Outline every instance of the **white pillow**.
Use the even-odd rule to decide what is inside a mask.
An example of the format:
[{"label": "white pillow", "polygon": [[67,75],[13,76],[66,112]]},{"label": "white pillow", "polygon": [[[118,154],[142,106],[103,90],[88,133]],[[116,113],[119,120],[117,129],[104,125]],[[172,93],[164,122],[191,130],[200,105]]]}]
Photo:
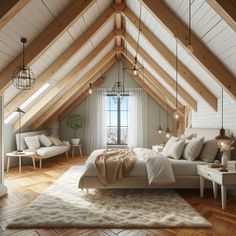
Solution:
[{"label": "white pillow", "polygon": [[181,139],[175,142],[173,142],[168,151],[167,156],[168,157],[172,158],[177,160],[180,159],[181,156],[185,145],[185,140]]},{"label": "white pillow", "polygon": [[184,134],[181,135],[181,139],[186,139],[190,140],[196,137],[197,135],[197,133],[193,133],[187,136]]},{"label": "white pillow", "polygon": [[55,146],[59,146],[64,145],[62,141],[58,138],[53,136],[51,136],[49,137],[52,142]]},{"label": "white pillow", "polygon": [[196,160],[198,158],[199,154],[201,151],[204,141],[204,137],[203,137],[199,139],[195,138],[189,141],[185,146],[183,153],[183,158],[187,160],[192,161]]},{"label": "white pillow", "polygon": [[40,144],[38,135],[36,136],[34,136],[24,137],[25,142],[28,148],[28,149],[32,150],[36,150],[36,149],[40,148]]},{"label": "white pillow", "polygon": [[199,158],[204,161],[207,162],[214,162],[218,149],[217,140],[213,139],[212,140],[208,140],[204,142],[202,149],[199,155]]},{"label": "white pillow", "polygon": [[168,153],[168,151],[171,146],[174,142],[179,140],[179,137],[172,136],[171,138],[170,136],[170,138],[167,142],[164,148],[161,153],[162,155],[166,157]]},{"label": "white pillow", "polygon": [[39,135],[39,140],[42,144],[43,146],[48,147],[52,145],[52,141],[44,134],[40,134],[42,135]]}]

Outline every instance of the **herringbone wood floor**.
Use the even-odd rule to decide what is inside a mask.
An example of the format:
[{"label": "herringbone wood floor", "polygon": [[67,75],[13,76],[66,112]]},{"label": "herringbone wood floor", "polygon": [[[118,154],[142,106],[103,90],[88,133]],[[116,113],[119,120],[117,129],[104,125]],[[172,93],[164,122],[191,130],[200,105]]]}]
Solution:
[{"label": "herringbone wood floor", "polygon": [[209,229],[173,229],[169,228],[163,229],[60,229],[37,229],[15,230],[6,229],[9,220],[16,215],[28,204],[65,172],[70,166],[85,163],[86,157],[82,158],[78,157],[66,159],[65,157],[59,157],[55,158],[51,158],[43,163],[43,169],[39,169],[33,170],[31,166],[27,165],[23,167],[22,174],[20,175],[17,168],[11,168],[9,174],[5,175],[6,183],[8,187],[8,195],[0,198],[0,235],[23,236],[34,236],[38,235],[43,236],[54,236],[58,235],[71,236],[79,235],[102,236],[135,236],[156,235],[165,236],[178,235],[185,236],[189,235],[193,236],[200,235],[221,235],[236,236],[236,198],[230,195],[227,203],[228,207],[227,211],[221,211],[220,197],[214,201],[211,190],[207,192],[202,200],[199,196],[199,191],[184,190],[177,192],[198,211],[212,223],[213,228]]}]

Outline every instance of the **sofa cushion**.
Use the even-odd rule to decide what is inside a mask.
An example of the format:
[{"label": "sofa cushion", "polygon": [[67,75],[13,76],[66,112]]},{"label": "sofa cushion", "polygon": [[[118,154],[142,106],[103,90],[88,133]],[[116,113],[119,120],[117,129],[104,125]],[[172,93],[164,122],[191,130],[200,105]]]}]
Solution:
[{"label": "sofa cushion", "polygon": [[39,140],[42,144],[43,146],[48,147],[52,145],[53,144],[51,140],[44,134],[40,134],[42,135],[39,135]]},{"label": "sofa cushion", "polygon": [[52,142],[55,146],[59,146],[63,145],[63,142],[58,138],[54,136],[51,136],[49,137]]},{"label": "sofa cushion", "polygon": [[24,137],[25,142],[28,148],[28,149],[32,150],[36,150],[36,149],[40,148],[40,144],[38,135],[34,136]]},{"label": "sofa cushion", "polygon": [[41,157],[45,157],[52,156],[65,152],[69,150],[69,147],[65,145],[60,145],[62,146],[54,146],[46,147],[42,147],[36,150],[37,155]]}]

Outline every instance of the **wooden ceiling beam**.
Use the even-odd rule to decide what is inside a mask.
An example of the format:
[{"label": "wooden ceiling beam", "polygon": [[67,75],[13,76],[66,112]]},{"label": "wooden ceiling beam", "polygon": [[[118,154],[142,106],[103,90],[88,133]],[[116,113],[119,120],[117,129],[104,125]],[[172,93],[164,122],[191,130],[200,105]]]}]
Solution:
[{"label": "wooden ceiling beam", "polygon": [[206,1],[218,14],[236,33],[236,1],[234,0],[206,0]]},{"label": "wooden ceiling beam", "polygon": [[17,13],[21,11],[30,0],[1,0],[0,3],[0,29],[10,21]]},{"label": "wooden ceiling beam", "polygon": [[[193,50],[192,54],[197,61],[201,63],[201,64],[224,89],[236,100],[236,79],[234,76],[219,60],[210,50],[196,35],[192,33],[191,43]],[[175,15],[166,5],[163,1],[142,0],[147,9],[156,19],[161,21],[172,34],[181,42],[183,46],[188,47],[188,28],[179,17]]]},{"label": "wooden ceiling beam", "polygon": [[[213,93],[191,72],[180,60],[178,64],[178,69],[179,73],[182,77],[200,96],[216,111],[217,109],[217,99]],[[176,58],[174,54],[152,33],[144,24],[141,24],[140,29],[141,29],[141,33],[150,43],[163,57],[175,70],[176,67]],[[139,25],[139,20],[133,12],[127,7],[123,10],[122,14],[127,18],[138,31]]]},{"label": "wooden ceiling beam", "polygon": [[[63,120],[66,116],[79,106],[82,101],[79,97],[83,94],[81,93],[88,95],[89,84],[90,80],[81,90],[82,91],[78,91],[78,93],[74,94],[74,95],[68,102],[64,104],[60,110],[59,109],[60,113],[58,115],[58,121],[59,121]],[[95,88],[99,86],[104,80],[103,74],[113,65],[117,62],[117,58],[114,58],[101,69],[91,80],[91,82]]]},{"label": "wooden ceiling beam", "polygon": [[[139,54],[151,67],[175,92],[176,88],[176,83],[168,73],[151,57],[146,52],[143,48],[139,47]],[[178,88],[178,92],[179,94],[192,109],[197,110],[197,103],[195,99],[194,100],[190,94],[188,94],[179,84]],[[124,35],[124,40],[126,40],[129,45],[134,49],[135,49],[137,44],[135,40],[126,32]]]},{"label": "wooden ceiling beam", "polygon": [[[64,89],[72,83],[72,81],[76,79],[79,75],[82,70],[94,59],[95,55],[97,56],[100,52],[100,51],[109,43],[105,41],[101,41],[103,42],[98,46],[75,67],[70,73],[57,84],[45,95],[43,99],[39,101],[30,109],[22,116],[21,123],[21,127],[28,123],[44,106],[45,106]],[[91,70],[89,72],[93,75],[97,72],[97,68],[105,64],[112,58],[116,55],[116,50],[112,49],[97,65],[98,67]],[[84,85],[85,82],[86,84],[86,78],[82,77],[79,81],[81,81],[78,83]],[[19,128],[18,126],[18,122],[13,123],[13,130],[15,131]]]},{"label": "wooden ceiling beam", "polygon": [[93,24],[76,40],[72,44],[72,45],[68,47],[64,53],[60,55],[57,59],[44,70],[37,78],[35,86],[32,89],[28,90],[22,91],[13,98],[4,108],[4,116],[5,118],[11,114],[13,112],[27,99],[33,94],[46,82],[63,66],[87,43],[89,39],[93,37],[105,24],[111,20],[115,13],[113,7],[109,7],[101,16],[99,16]]},{"label": "wooden ceiling beam", "polygon": [[[153,86],[154,86],[155,89],[152,89],[158,94],[160,94],[161,93],[169,102],[170,105],[174,110],[176,106],[176,100],[174,96],[160,83],[157,80],[154,76],[145,69],[142,73],[143,73],[143,75],[147,81],[147,85],[148,83]],[[134,59],[134,58],[131,53],[124,49],[122,52],[123,56],[131,63],[133,63]],[[183,106],[179,101],[178,103],[178,107],[183,107]],[[141,65],[142,64],[138,63],[138,67],[141,67]]]},{"label": "wooden ceiling beam", "polygon": [[[140,76],[134,76],[131,71],[127,70],[126,72],[130,75],[130,77],[134,79],[144,90],[147,93],[156,101],[159,105],[172,116],[173,116],[175,111],[170,107],[169,106],[168,111],[167,110],[167,101],[164,100],[163,97],[157,96],[159,95],[155,92],[154,92],[153,88],[151,88]],[[123,55],[122,56],[122,61],[125,67],[127,67],[131,68],[132,67],[132,63],[130,63],[128,59]]]},{"label": "wooden ceiling beam", "polygon": [[[116,14],[115,19],[116,29],[119,30],[122,28],[122,17],[121,12],[122,12],[121,8],[122,9],[121,7],[123,6],[123,9],[125,7],[123,3],[123,0],[115,0],[115,4],[114,7],[115,9],[119,9],[120,10],[116,10]],[[121,46],[121,41],[122,39],[120,35],[117,35],[116,38],[116,44],[117,46]]]},{"label": "wooden ceiling beam", "polygon": [[[76,0],[71,3],[45,30],[39,35],[35,39],[25,50],[25,64],[30,65],[38,59],[55,41],[79,19],[97,0]],[[12,75],[16,68],[18,66],[22,64],[22,53],[16,57],[0,74],[0,92],[4,91],[10,84],[12,79]]]}]

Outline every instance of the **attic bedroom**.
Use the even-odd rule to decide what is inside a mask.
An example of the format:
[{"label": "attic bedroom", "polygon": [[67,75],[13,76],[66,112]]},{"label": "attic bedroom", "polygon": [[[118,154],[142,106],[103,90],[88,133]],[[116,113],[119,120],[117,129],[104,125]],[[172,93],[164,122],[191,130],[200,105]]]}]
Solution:
[{"label": "attic bedroom", "polygon": [[236,127],[236,4],[234,0],[0,0],[0,103],[1,111],[0,148],[1,152],[0,171],[0,235],[183,235],[236,235],[236,156],[235,145]]}]

